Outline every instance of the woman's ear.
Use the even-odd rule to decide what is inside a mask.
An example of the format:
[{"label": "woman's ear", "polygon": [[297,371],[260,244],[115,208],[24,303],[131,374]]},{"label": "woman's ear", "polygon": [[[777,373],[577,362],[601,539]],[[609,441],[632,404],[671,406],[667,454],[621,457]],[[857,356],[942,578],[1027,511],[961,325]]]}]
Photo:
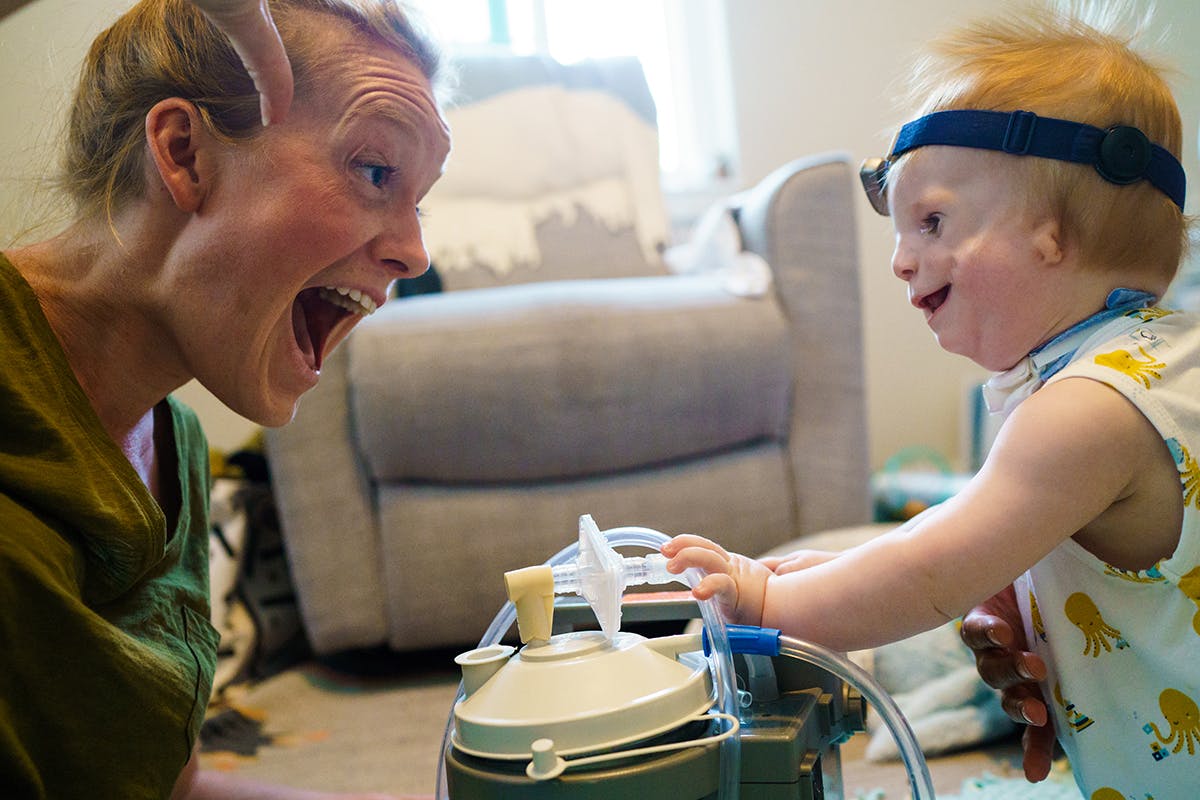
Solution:
[{"label": "woman's ear", "polygon": [[147,169],[147,178],[152,181],[156,175],[179,210],[190,214],[199,208],[208,190],[212,177],[213,158],[210,151],[215,142],[209,135],[194,104],[180,98],[167,98],[154,105],[146,115],[145,124],[146,141],[154,169]]}]

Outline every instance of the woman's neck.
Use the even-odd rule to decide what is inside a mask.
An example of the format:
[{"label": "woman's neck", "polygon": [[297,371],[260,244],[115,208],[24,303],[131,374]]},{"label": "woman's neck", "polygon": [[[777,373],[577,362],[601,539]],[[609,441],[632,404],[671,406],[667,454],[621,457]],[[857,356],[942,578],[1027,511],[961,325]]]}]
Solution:
[{"label": "woman's neck", "polygon": [[182,369],[171,369],[172,358],[151,321],[143,290],[149,274],[139,267],[135,249],[120,246],[107,228],[99,232],[79,223],[54,239],[6,252],[6,256],[29,283],[80,384],[92,404],[104,428],[129,459],[150,486],[154,470],[145,453],[154,447],[154,407],[187,379]]}]

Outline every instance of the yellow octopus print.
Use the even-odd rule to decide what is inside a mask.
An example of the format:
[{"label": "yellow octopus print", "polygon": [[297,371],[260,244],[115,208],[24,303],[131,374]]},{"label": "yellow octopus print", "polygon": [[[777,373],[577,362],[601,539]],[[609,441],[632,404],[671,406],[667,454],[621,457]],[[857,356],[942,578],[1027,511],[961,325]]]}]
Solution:
[{"label": "yellow octopus print", "polygon": [[1188,755],[1195,755],[1200,742],[1200,710],[1194,700],[1182,692],[1172,688],[1167,688],[1160,694],[1159,705],[1169,729],[1169,736],[1164,737],[1156,724],[1152,722],[1147,725],[1161,744],[1169,745],[1174,742],[1172,753],[1177,754],[1186,746]]},{"label": "yellow octopus print", "polygon": [[1036,599],[1033,593],[1029,591],[1029,601],[1031,621],[1032,627],[1036,635],[1045,643],[1047,639],[1044,624]]},{"label": "yellow octopus print", "polygon": [[[1185,596],[1197,605],[1200,610],[1200,565],[1182,576],[1178,586]],[[1193,628],[1198,635],[1200,635],[1200,611],[1199,609],[1193,619]]]},{"label": "yellow octopus print", "polygon": [[1166,578],[1159,571],[1159,562],[1144,571],[1129,570],[1104,563],[1104,574],[1110,577],[1117,578],[1127,582],[1139,584],[1151,584],[1166,583]]},{"label": "yellow octopus print", "polygon": [[1145,351],[1139,344],[1138,348],[1141,358],[1126,350],[1118,350],[1111,352],[1097,355],[1093,360],[1097,365],[1111,368],[1131,378],[1140,382],[1148,389],[1151,384],[1151,379],[1161,380],[1162,376],[1158,371],[1167,365],[1159,361]]},{"label": "yellow octopus print", "polygon": [[1174,311],[1157,307],[1147,307],[1149,308],[1136,309],[1125,314],[1126,317],[1139,319],[1141,321],[1148,322],[1171,315]]},{"label": "yellow octopus print", "polygon": [[1200,510],[1200,465],[1185,446],[1174,437],[1164,440],[1179,470],[1183,495],[1184,507],[1193,506]]},{"label": "yellow octopus print", "polygon": [[1064,606],[1064,612],[1067,618],[1083,632],[1085,639],[1085,647],[1083,654],[1098,658],[1102,647],[1107,652],[1112,652],[1113,648],[1108,640],[1114,639],[1118,650],[1129,647],[1128,643],[1122,636],[1120,631],[1105,622],[1095,604],[1087,594],[1077,592],[1069,596]]}]

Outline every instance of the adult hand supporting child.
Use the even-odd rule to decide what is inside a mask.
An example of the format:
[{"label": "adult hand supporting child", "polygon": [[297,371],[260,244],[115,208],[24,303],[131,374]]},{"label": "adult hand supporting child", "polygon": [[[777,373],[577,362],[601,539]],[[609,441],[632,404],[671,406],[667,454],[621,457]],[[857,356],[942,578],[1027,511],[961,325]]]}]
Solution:
[{"label": "adult hand supporting child", "polygon": [[1055,733],[1042,692],[1037,682],[1046,677],[1046,665],[1040,657],[1026,650],[1027,644],[1016,600],[1014,587],[1010,586],[974,608],[964,616],[961,629],[962,640],[975,653],[977,670],[986,683],[1002,692],[1002,706],[1010,718],[1026,725],[1022,738],[1024,771],[1028,781],[1035,782],[1043,780],[1048,776],[1054,752]]}]

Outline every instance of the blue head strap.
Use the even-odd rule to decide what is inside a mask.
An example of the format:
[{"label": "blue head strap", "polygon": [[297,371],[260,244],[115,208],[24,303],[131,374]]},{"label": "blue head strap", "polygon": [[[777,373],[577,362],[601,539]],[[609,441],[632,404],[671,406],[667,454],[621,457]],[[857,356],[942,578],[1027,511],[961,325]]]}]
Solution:
[{"label": "blue head strap", "polygon": [[881,214],[888,215],[885,180],[888,167],[900,155],[923,146],[943,145],[983,149],[1092,165],[1104,180],[1124,186],[1145,179],[1168,197],[1182,210],[1185,200],[1186,180],[1182,165],[1170,152],[1150,141],[1140,129],[1129,126],[1117,126],[1104,130],[1090,125],[1045,117],[1026,111],[1003,112],[976,110],[947,110],[927,115],[902,126],[888,159],[871,159],[864,163],[861,178],[873,207]]}]

